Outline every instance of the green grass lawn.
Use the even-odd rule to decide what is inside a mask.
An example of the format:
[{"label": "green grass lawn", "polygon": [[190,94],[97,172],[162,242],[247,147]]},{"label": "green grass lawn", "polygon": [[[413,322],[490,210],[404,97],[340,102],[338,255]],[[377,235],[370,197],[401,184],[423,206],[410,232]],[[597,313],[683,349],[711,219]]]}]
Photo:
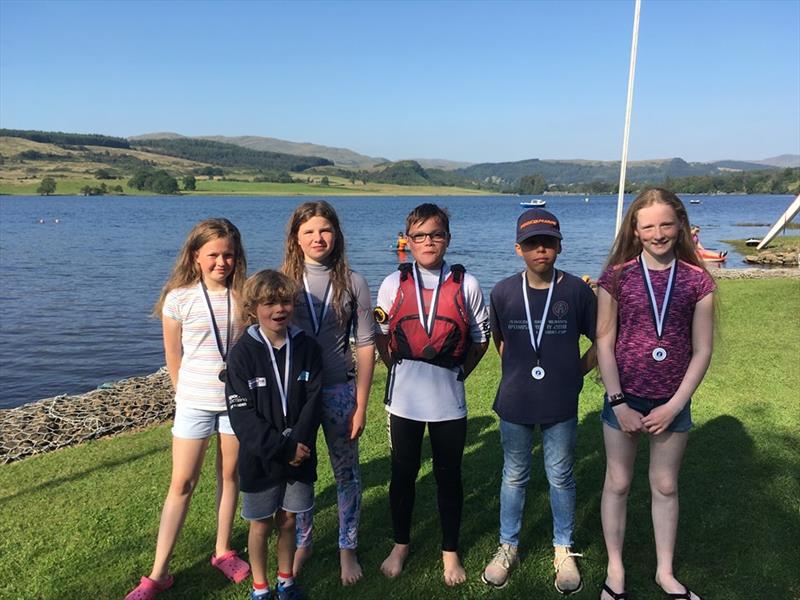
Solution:
[{"label": "green grass lawn", "polygon": [[744,240],[723,240],[723,242],[732,246],[735,251],[743,255],[757,255],[762,252],[777,252],[796,251],[800,246],[800,235],[779,235],[774,238],[765,248],[759,251],[753,246],[747,246]]},{"label": "green grass lawn", "polygon": [[[720,329],[711,368],[693,401],[694,422],[681,478],[681,516],[675,566],[677,575],[709,599],[784,599],[800,597],[797,542],[800,537],[800,410],[800,282],[796,279],[720,281]],[[170,475],[170,426],[166,425],[105,439],[0,467],[0,598],[122,598],[151,567],[160,510]],[[391,546],[388,498],[389,462],[382,397],[386,370],[377,371],[369,412],[370,420],[361,444],[364,497],[359,550],[366,577],[347,592],[338,583],[337,523],[334,486],[324,449],[321,453],[317,498],[315,551],[301,580],[312,599],[435,598],[559,598],[552,585],[551,522],[540,445],[534,447],[535,470],[530,484],[522,535],[522,564],[504,591],[489,590],[480,581],[481,570],[496,546],[502,457],[496,419],[491,407],[499,376],[498,356],[491,350],[467,383],[470,418],[464,465],[465,502],[461,552],[470,580],[456,590],[446,589],[441,579],[438,521],[430,462],[424,464],[418,484],[411,556],[405,572],[395,581],[386,581],[378,568]],[[599,515],[599,503],[605,465],[599,418],[601,387],[590,375],[582,393],[576,468],[578,491],[576,547],[585,554],[582,566],[587,589],[576,598],[595,598],[604,578],[605,554]],[[248,585],[231,586],[208,564],[214,538],[213,456],[209,456],[172,563],[176,586],[162,598],[246,598]],[[629,593],[638,600],[662,597],[652,581],[655,565],[647,479],[647,444],[644,440],[630,499],[626,548]],[[246,546],[246,523],[237,518],[234,543],[239,548]]]}]

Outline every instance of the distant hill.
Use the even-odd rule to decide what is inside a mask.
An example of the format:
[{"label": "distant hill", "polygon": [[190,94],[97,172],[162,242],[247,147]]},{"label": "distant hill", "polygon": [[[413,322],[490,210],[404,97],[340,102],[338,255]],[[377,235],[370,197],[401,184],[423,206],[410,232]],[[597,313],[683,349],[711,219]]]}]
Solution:
[{"label": "distant hill", "polygon": [[411,160],[419,164],[426,169],[436,169],[450,171],[470,166],[475,163],[459,161],[453,161],[445,159],[436,159],[415,158],[407,160]]},{"label": "distant hill", "polygon": [[366,156],[344,148],[331,147],[309,143],[298,143],[275,138],[256,136],[223,136],[219,135],[207,136],[193,136],[189,137],[170,132],[161,132],[141,135],[128,138],[132,141],[141,141],[155,139],[202,139],[240,146],[248,149],[301,156],[318,157],[324,158],[343,168],[357,169],[368,168],[380,163],[387,162],[387,159]]},{"label": "distant hill", "polygon": [[[516,184],[523,176],[542,175],[549,184],[561,185],[597,182],[613,183],[619,180],[620,161],[556,160],[529,159],[521,161],[498,163],[483,163],[455,170],[467,178],[494,182],[498,184],[508,186]],[[667,178],[720,174],[732,170],[764,170],[763,164],[734,161],[720,161],[720,163],[689,163],[679,158],[629,162],[627,170],[627,180],[634,182],[660,182]]]},{"label": "distant hill", "polygon": [[792,154],[785,154],[774,157],[764,159],[757,161],[752,161],[763,165],[767,165],[782,168],[800,168],[800,155]]},{"label": "distant hill", "polygon": [[316,156],[306,156],[257,150],[234,144],[224,143],[203,138],[171,137],[169,133],[156,136],[129,138],[130,143],[137,148],[153,151],[157,153],[227,167],[241,167],[259,169],[294,171],[299,172],[312,167],[334,164],[329,159]]}]

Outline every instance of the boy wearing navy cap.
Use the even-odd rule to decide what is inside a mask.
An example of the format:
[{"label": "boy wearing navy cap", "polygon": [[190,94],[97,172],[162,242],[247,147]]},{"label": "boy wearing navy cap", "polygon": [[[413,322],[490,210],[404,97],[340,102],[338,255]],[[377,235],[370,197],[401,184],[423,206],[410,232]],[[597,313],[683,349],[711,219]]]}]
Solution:
[{"label": "boy wearing navy cap", "polygon": [[562,247],[559,221],[553,214],[541,209],[528,209],[517,220],[515,251],[525,261],[525,270],[499,282],[492,290],[490,300],[492,336],[501,358],[502,374],[493,408],[499,417],[504,460],[500,497],[500,545],[483,573],[482,580],[493,587],[505,587],[511,570],[518,564],[518,548],[527,484],[530,478],[534,433],[537,425],[541,431],[545,471],[548,479],[554,534],[555,589],[564,594],[576,593],[583,586],[576,559],[579,555],[572,552],[576,493],[573,471],[577,424],[577,407],[584,376],[595,364],[594,345],[581,357],[579,343],[581,334],[594,341],[597,303],[591,288],[579,278],[554,267]]}]

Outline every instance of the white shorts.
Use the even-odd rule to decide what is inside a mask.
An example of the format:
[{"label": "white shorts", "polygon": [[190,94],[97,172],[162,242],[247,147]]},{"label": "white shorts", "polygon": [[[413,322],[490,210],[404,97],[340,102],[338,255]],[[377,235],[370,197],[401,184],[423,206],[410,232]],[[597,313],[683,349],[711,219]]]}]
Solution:
[{"label": "white shorts", "polygon": [[206,439],[216,432],[223,434],[234,435],[230,422],[227,411],[213,411],[188,407],[178,404],[175,413],[172,434],[175,438],[190,439]]}]

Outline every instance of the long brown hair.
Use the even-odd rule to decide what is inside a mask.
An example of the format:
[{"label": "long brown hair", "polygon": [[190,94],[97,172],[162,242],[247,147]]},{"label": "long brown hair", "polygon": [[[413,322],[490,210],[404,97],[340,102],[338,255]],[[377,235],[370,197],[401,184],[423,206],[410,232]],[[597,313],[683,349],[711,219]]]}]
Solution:
[{"label": "long brown hair", "polygon": [[338,217],[333,207],[324,200],[305,202],[297,207],[289,220],[286,230],[286,240],[284,260],[280,270],[297,282],[302,281],[304,270],[304,255],[298,241],[298,233],[301,226],[313,217],[321,217],[329,221],[334,231],[335,237],[332,251],[326,260],[329,269],[333,292],[331,303],[340,326],[346,323],[350,316],[346,306],[353,297],[353,293],[350,289],[350,270],[346,256],[345,247],[345,241]]},{"label": "long brown hair", "polygon": [[229,220],[222,218],[212,218],[197,223],[189,233],[180,251],[169,278],[163,288],[159,298],[153,309],[153,315],[160,318],[164,302],[168,293],[174,289],[190,286],[200,281],[202,274],[196,262],[196,253],[207,243],[216,239],[225,238],[230,240],[234,248],[234,267],[226,282],[232,293],[238,297],[246,278],[247,265],[245,252],[242,245],[240,232]]},{"label": "long brown hair", "polygon": [[637,196],[628,208],[603,270],[620,265],[639,256],[642,251],[642,245],[635,233],[638,211],[656,204],[664,204],[670,206],[675,212],[679,227],[679,232],[673,250],[677,259],[706,270],[704,263],[697,255],[692,239],[686,208],[680,199],[674,193],[662,188],[651,188],[643,191]]}]

